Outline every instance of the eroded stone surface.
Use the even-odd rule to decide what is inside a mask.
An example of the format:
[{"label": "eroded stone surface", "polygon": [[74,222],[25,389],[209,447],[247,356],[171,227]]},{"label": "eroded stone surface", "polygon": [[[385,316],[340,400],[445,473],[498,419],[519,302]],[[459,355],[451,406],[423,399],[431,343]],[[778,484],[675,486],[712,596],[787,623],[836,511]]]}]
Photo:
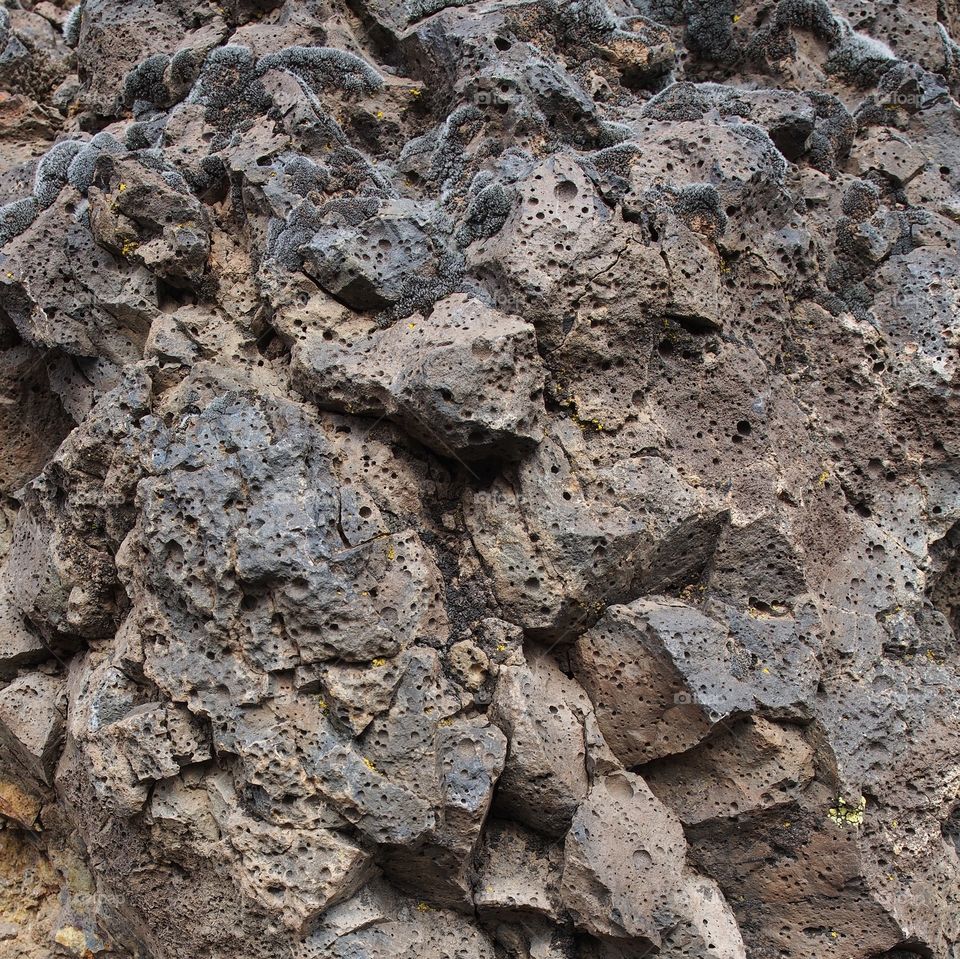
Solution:
[{"label": "eroded stone surface", "polygon": [[948,2],[500,2],[81,0],[7,0],[0,12],[0,955],[14,959],[107,956],[123,959],[804,959],[957,959],[960,925],[958,317],[960,16]]}]

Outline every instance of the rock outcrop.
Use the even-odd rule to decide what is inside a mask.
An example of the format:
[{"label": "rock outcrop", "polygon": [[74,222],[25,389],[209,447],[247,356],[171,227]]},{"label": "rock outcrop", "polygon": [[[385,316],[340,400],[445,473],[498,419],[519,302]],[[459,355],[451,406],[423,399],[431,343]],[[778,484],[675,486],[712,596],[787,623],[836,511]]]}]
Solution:
[{"label": "rock outcrop", "polygon": [[5,959],[644,959],[960,959],[960,162],[960,16],[954,4],[786,0],[479,0],[475,3],[371,0],[1,0],[0,46],[0,955]]}]

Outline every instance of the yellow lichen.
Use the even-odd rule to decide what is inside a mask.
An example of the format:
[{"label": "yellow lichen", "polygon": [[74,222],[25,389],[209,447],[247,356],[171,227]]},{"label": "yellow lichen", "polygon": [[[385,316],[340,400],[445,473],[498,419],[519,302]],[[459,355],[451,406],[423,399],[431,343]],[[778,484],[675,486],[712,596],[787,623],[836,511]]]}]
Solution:
[{"label": "yellow lichen", "polygon": [[689,603],[699,602],[703,598],[706,588],[703,584],[689,584],[680,591],[680,598]]},{"label": "yellow lichen", "polygon": [[828,816],[834,823],[840,826],[850,825],[858,827],[863,824],[866,805],[866,798],[862,797],[854,804],[848,804],[842,796],[838,796],[836,806],[829,809]]},{"label": "yellow lichen", "polygon": [[57,930],[54,936],[55,942],[77,956],[92,959],[93,955],[87,944],[87,937],[81,929],[73,926],[65,926]]}]

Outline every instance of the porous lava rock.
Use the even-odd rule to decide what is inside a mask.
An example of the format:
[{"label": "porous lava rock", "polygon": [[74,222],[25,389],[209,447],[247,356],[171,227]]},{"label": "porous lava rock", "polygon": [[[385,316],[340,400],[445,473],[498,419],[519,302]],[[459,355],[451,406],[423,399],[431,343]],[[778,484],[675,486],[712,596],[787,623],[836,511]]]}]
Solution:
[{"label": "porous lava rock", "polygon": [[960,959],[960,105],[960,13],[954,0],[404,0],[0,0],[0,957],[37,959]]}]

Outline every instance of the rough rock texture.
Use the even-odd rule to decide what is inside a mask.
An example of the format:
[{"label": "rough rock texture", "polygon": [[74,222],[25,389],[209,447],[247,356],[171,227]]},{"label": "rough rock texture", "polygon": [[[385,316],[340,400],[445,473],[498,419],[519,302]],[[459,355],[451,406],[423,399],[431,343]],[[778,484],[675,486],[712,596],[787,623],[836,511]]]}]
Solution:
[{"label": "rough rock texture", "polygon": [[1,0],[0,36],[0,958],[161,959],[960,959],[960,105],[960,10],[954,0],[440,0]]}]

